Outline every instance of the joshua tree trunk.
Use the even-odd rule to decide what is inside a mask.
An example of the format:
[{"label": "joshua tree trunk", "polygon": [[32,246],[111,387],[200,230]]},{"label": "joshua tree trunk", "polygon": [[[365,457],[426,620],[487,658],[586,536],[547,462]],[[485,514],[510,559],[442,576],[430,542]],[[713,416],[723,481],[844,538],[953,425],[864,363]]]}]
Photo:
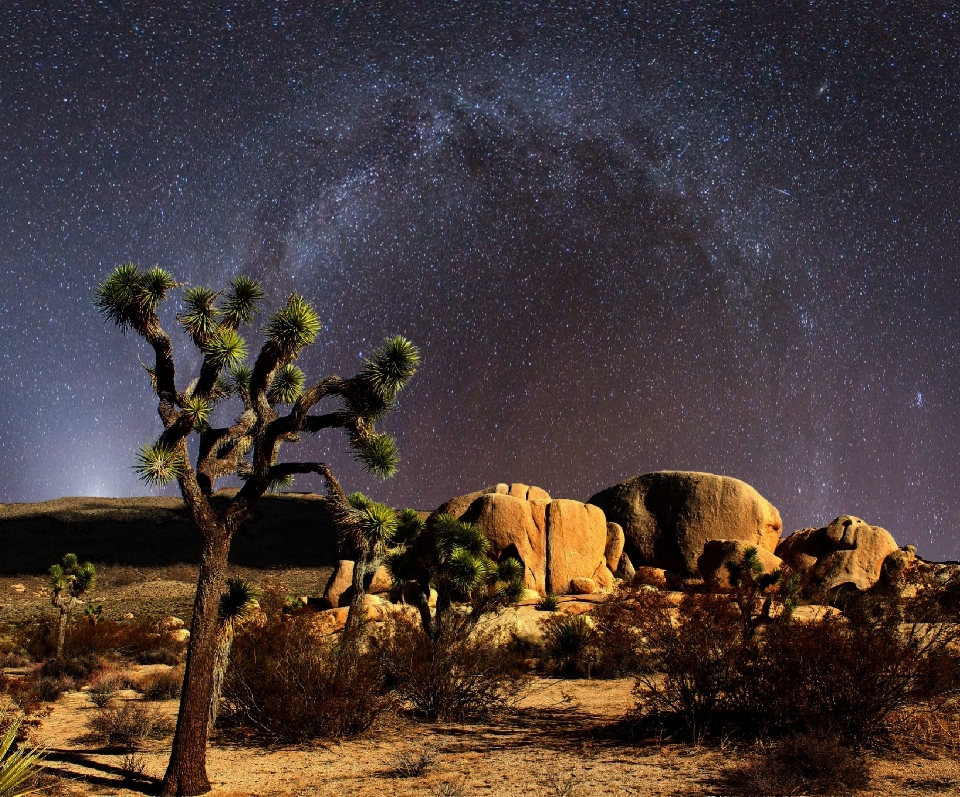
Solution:
[{"label": "joshua tree trunk", "polygon": [[231,619],[220,623],[217,630],[214,673],[213,674],[213,684],[209,708],[208,737],[215,727],[226,671],[229,665],[229,661],[234,635],[234,624]]},{"label": "joshua tree trunk", "polygon": [[217,643],[217,628],[219,601],[225,582],[230,536],[220,525],[206,532],[194,605],[190,641],[188,647],[183,690],[170,760],[161,791],[163,797],[204,794],[211,788],[206,772],[206,748]]},{"label": "joshua tree trunk", "polygon": [[57,643],[56,656],[58,659],[62,658],[65,641],[65,635],[68,622],[68,616],[67,609],[62,602],[58,603],[59,613],[58,636]]}]

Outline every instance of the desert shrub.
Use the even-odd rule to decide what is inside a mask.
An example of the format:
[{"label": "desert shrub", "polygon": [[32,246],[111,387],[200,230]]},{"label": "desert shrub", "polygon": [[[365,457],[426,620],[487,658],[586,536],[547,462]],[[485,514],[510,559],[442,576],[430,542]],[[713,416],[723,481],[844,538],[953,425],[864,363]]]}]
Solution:
[{"label": "desert shrub", "polygon": [[403,615],[396,617],[381,649],[382,659],[391,684],[400,698],[410,703],[416,713],[429,719],[458,720],[484,717],[507,706],[520,696],[528,678],[520,658],[508,647],[497,643],[488,630],[474,625],[470,618],[451,613],[442,618],[436,638],[430,638],[418,621]]},{"label": "desert shrub", "polygon": [[710,734],[731,734],[748,738],[781,737],[799,733],[832,733],[849,745],[877,744],[890,734],[893,720],[911,706],[937,704],[957,688],[960,666],[954,644],[959,637],[956,624],[900,623],[901,612],[874,602],[848,614],[806,623],[794,622],[788,611],[773,617],[748,634],[736,600],[726,595],[687,594],[675,609],[658,592],[639,590],[619,598],[623,613],[635,624],[631,654],[639,664],[634,691],[640,724],[684,733],[697,739]]},{"label": "desert shrub", "polygon": [[436,751],[420,747],[413,749],[404,749],[398,752],[394,758],[391,773],[395,778],[413,778],[420,777],[434,767],[437,761]]},{"label": "desert shrub", "polygon": [[90,680],[88,696],[95,705],[102,708],[106,705],[116,696],[117,692],[123,689],[134,688],[137,684],[137,680],[121,670],[110,668],[98,672]]},{"label": "desert shrub", "polygon": [[784,795],[799,794],[824,795],[848,795],[867,787],[870,782],[870,769],[862,755],[845,745],[842,739],[834,735],[818,733],[791,735],[767,746],[746,763],[726,772],[724,785],[742,795]]},{"label": "desert shrub", "polygon": [[248,624],[236,635],[222,693],[223,698],[219,716],[225,725],[242,725],[258,729],[276,739],[297,742],[315,738],[345,738],[365,732],[390,706],[392,701],[383,688],[383,670],[373,653],[353,650],[350,655],[342,655],[336,640],[318,638],[313,632],[309,615],[286,615],[281,613],[268,616],[263,624]]},{"label": "desert shrub", "polygon": [[183,682],[184,672],[182,666],[170,669],[158,671],[142,676],[136,688],[142,693],[145,700],[154,701],[170,700],[179,698]]},{"label": "desert shrub", "polygon": [[544,651],[553,670],[559,675],[582,677],[590,677],[591,670],[599,660],[599,651],[596,645],[598,637],[593,619],[582,614],[578,615],[557,614],[545,619],[540,623],[544,641]]},{"label": "desert shrub", "polygon": [[64,677],[72,679],[78,685],[86,684],[93,676],[104,668],[105,664],[103,660],[97,656],[91,655],[78,655],[61,658],[50,658],[43,662],[39,668],[38,672],[41,677],[60,678]]},{"label": "desert shrub", "polygon": [[[111,620],[97,621],[89,617],[81,617],[67,627],[63,658],[92,657],[110,658],[125,657],[143,664],[161,663],[176,664],[182,660],[185,644],[177,639],[171,630],[163,629],[154,621],[140,619],[122,622]],[[45,619],[40,621],[21,625],[17,630],[16,637],[19,644],[34,660],[39,661],[55,657],[56,651],[57,628],[53,621]]]},{"label": "desert shrub", "polygon": [[36,691],[40,699],[44,702],[54,702],[60,698],[63,693],[74,690],[77,687],[75,681],[67,676],[54,677],[46,676],[42,676],[36,680]]},{"label": "desert shrub", "polygon": [[148,739],[163,738],[173,730],[171,721],[162,715],[153,707],[140,701],[126,700],[117,704],[113,704],[98,708],[88,724],[92,736],[105,745],[133,750],[138,749]]}]

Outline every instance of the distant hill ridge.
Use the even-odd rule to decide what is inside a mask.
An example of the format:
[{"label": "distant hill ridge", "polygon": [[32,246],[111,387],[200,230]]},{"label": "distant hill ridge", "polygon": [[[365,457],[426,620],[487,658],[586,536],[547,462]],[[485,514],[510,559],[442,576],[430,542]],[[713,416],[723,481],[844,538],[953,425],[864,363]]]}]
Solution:
[{"label": "distant hill ridge", "polygon": [[[0,504],[0,573],[42,573],[68,551],[76,553],[82,560],[140,566],[163,566],[182,562],[199,563],[201,539],[181,498],[169,497],[111,498],[71,497],[35,503]],[[324,497],[307,492],[265,496],[258,504],[251,519],[235,534],[229,559],[237,565],[260,568],[329,566],[337,563],[336,541]],[[217,491],[213,497],[215,504],[223,504],[236,493],[236,488]]]}]

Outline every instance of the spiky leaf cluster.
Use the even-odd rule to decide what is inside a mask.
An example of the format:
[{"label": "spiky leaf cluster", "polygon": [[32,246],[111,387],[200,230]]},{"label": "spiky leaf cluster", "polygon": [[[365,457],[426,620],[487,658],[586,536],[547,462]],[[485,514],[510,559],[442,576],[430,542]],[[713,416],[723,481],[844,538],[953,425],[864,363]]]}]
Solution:
[{"label": "spiky leaf cluster", "polygon": [[295,356],[306,346],[312,344],[321,328],[321,323],[319,317],[313,308],[301,295],[290,294],[285,307],[275,312],[269,320],[264,330],[267,337],[279,346],[286,355]]},{"label": "spiky leaf cluster", "polygon": [[301,369],[292,363],[288,363],[280,368],[274,375],[267,393],[267,399],[271,405],[283,403],[291,404],[297,401],[302,394],[305,381],[305,374]]},{"label": "spiky leaf cluster", "polygon": [[155,314],[160,302],[166,299],[166,292],[177,285],[171,275],[160,267],[154,267],[142,272],[135,263],[124,263],[116,268],[98,288],[95,305],[106,319],[113,322],[123,331],[130,327],[141,330],[149,317]]},{"label": "spiky leaf cluster", "polygon": [[240,366],[247,354],[246,342],[236,330],[228,327],[220,326],[215,329],[204,342],[201,348],[209,362],[218,368]]},{"label": "spiky leaf cluster", "polygon": [[284,474],[286,475],[277,476],[270,480],[267,490],[272,493],[279,493],[281,490],[288,489],[294,486],[295,482],[295,474]]},{"label": "spiky leaf cluster", "polygon": [[265,295],[259,282],[244,276],[239,276],[230,281],[230,289],[221,309],[224,324],[236,329],[241,324],[248,324],[252,322],[254,316],[259,310],[259,303]]},{"label": "spiky leaf cluster", "polygon": [[418,348],[406,338],[398,335],[385,340],[382,346],[375,351],[371,359],[367,361],[364,373],[378,394],[387,402],[391,402],[414,374],[420,362],[420,354]]},{"label": "spiky leaf cluster", "polygon": [[183,412],[192,421],[194,428],[201,429],[206,425],[212,409],[211,404],[205,399],[191,396],[183,401]]},{"label": "spiky leaf cluster", "polygon": [[219,604],[219,614],[220,622],[232,622],[246,617],[259,606],[259,600],[262,593],[252,583],[240,577],[232,577],[227,580],[227,590],[221,596]]},{"label": "spiky leaf cluster", "polygon": [[159,442],[143,446],[137,454],[137,464],[133,467],[142,481],[153,486],[162,486],[180,477],[185,471],[186,463],[182,452],[178,449],[172,449]]},{"label": "spiky leaf cluster", "polygon": [[252,373],[252,368],[243,364],[238,364],[230,368],[230,377],[229,382],[231,391],[241,396],[246,395],[249,390]]},{"label": "spiky leaf cluster", "polygon": [[218,295],[215,291],[205,287],[197,286],[186,289],[184,296],[185,311],[176,316],[184,330],[189,334],[199,343],[203,343],[218,328],[220,311],[213,305]]},{"label": "spiky leaf cluster", "polygon": [[355,457],[368,472],[381,479],[386,479],[392,476],[396,471],[400,461],[399,451],[393,438],[385,434],[375,434],[365,439],[355,441]]},{"label": "spiky leaf cluster", "polygon": [[77,598],[85,592],[95,586],[96,580],[95,566],[90,562],[79,563],[77,556],[72,553],[66,553],[63,558],[61,563],[53,565],[49,569],[51,587],[55,597],[65,592],[73,598]]}]

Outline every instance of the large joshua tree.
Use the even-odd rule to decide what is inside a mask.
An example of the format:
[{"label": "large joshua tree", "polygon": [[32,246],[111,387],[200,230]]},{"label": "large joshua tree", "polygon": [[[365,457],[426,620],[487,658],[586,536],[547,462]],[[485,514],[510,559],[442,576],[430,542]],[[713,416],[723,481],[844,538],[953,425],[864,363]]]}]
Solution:
[{"label": "large joshua tree", "polygon": [[[297,474],[317,473],[325,480],[330,509],[345,544],[364,536],[357,530],[361,519],[327,465],[316,461],[277,461],[283,444],[299,442],[302,434],[341,429],[359,461],[373,474],[384,479],[395,472],[399,459],[395,442],[374,427],[395,405],[396,397],[419,365],[419,350],[402,336],[388,339],[358,374],[348,379],[332,375],[309,386],[295,361],[319,333],[320,321],[311,305],[295,293],[270,316],[263,330],[266,339],[251,367],[244,364],[247,346],[238,329],[252,323],[264,295],[259,283],[244,277],[235,278],[224,293],[197,286],[184,291],[185,311],[176,318],[203,357],[198,374],[187,386],[177,389],[171,339],[161,326],[158,310],[170,290],[180,287],[163,268],[141,269],[130,262],[117,268],[98,289],[96,302],[104,317],[124,331],[132,329],[154,349],[154,365],[146,365],[164,429],[156,441],[141,448],[136,469],[146,483],[161,485],[175,480],[203,540],[182,697],[170,761],[162,786],[162,795],[199,795],[211,789],[206,773],[206,742],[217,642],[218,615],[232,536],[268,489],[288,483]],[[244,484],[225,506],[219,508],[210,500],[217,478],[238,475]],[[233,395],[241,405],[232,425],[216,429],[210,422],[214,406]],[[191,433],[199,436],[195,466],[190,463],[187,441]],[[329,400],[337,403],[328,412],[314,412],[319,403]]]}]

